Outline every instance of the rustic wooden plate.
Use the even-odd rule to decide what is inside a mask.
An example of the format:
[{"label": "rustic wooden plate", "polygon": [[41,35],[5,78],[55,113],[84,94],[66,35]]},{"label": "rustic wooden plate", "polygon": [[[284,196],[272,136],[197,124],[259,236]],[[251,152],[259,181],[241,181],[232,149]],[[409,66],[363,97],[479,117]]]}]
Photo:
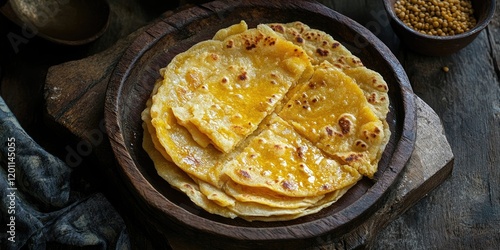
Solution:
[{"label": "rustic wooden plate", "polygon": [[[402,67],[388,48],[367,29],[348,18],[318,3],[306,1],[260,1],[216,1],[188,9],[156,22],[153,26],[137,38],[126,51],[116,67],[108,87],[105,106],[105,118],[107,131],[124,179],[146,212],[145,220],[150,221],[152,226],[168,233],[175,233],[190,237],[196,236],[196,242],[217,247],[249,248],[258,246],[299,248],[313,245],[345,232],[360,223],[374,212],[403,169],[413,150],[416,132],[416,122],[414,96],[408,79]],[[152,90],[155,80],[159,78],[159,69],[167,65],[174,56],[199,41],[211,38],[217,30],[239,22],[244,19],[252,28],[260,23],[301,21],[312,27],[323,30],[345,45],[369,67],[381,73],[389,85],[390,111],[388,118],[392,136],[379,165],[379,170],[374,179],[364,179],[354,186],[340,201],[316,214],[285,222],[249,222],[239,219],[229,219],[207,213],[196,206],[183,194],[173,189],[157,175],[151,161],[142,148],[142,131],[140,115]]]}]

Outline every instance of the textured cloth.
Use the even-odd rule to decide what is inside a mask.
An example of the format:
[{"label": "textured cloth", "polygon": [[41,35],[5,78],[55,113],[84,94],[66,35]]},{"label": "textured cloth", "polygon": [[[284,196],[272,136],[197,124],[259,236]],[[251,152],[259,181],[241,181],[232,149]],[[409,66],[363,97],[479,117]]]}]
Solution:
[{"label": "textured cloth", "polygon": [[0,98],[0,220],[2,230],[0,232],[0,249],[45,249],[47,242],[53,242],[71,246],[92,246],[98,249],[129,249],[130,245],[124,221],[104,196],[99,193],[84,196],[70,189],[70,179],[73,169],[58,158],[48,153],[33,140],[22,128],[1,97]]}]

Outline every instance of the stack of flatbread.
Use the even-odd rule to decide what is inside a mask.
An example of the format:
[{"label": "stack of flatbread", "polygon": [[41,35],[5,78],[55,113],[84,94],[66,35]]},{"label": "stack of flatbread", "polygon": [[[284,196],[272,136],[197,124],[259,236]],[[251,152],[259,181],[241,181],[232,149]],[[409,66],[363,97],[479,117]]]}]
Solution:
[{"label": "stack of flatbread", "polygon": [[231,218],[239,217],[248,220],[272,221],[289,220],[317,212],[335,202],[364,176],[372,179],[390,135],[386,119],[389,104],[387,85],[381,75],[367,68],[341,44],[324,32],[313,29],[300,22],[263,24],[251,29],[243,22],[218,31],[212,39],[200,42],[177,56],[160,72],[162,77],[156,84],[142,116],[144,127],[143,147],[153,161],[158,174],[173,187],[185,193],[195,204],[211,213]]}]

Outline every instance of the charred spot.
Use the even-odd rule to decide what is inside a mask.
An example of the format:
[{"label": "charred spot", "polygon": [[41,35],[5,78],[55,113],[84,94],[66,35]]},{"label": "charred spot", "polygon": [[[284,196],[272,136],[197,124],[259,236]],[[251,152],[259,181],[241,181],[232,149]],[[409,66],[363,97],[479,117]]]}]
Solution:
[{"label": "charred spot", "polygon": [[289,191],[297,190],[298,186],[297,183],[296,183],[292,181],[283,181],[282,183],[282,187],[286,190],[291,190]]},{"label": "charred spot", "polygon": [[247,71],[246,73],[245,71],[241,73],[238,77],[239,80],[243,80],[242,81],[247,79]]},{"label": "charred spot", "polygon": [[367,140],[369,140],[370,139],[368,133],[368,131],[364,130],[366,131],[363,131],[364,138]]},{"label": "charred spot", "polygon": [[326,41],[324,41],[322,42],[323,46],[329,45],[328,44],[328,42]]},{"label": "charred spot", "polygon": [[328,56],[329,53],[328,50],[325,50],[318,48],[317,47],[316,52],[317,54],[324,57],[324,56]]},{"label": "charred spot", "polygon": [[251,179],[251,176],[247,171],[243,170],[239,170],[239,174],[243,177],[247,179]]},{"label": "charred spot", "polygon": [[364,132],[363,130],[363,134],[366,140],[370,140],[370,136],[372,138],[376,138],[377,136],[377,134],[376,133],[372,133],[369,131],[365,130]]},{"label": "charred spot", "polygon": [[315,33],[313,32],[311,33],[313,37],[318,37],[321,35],[319,33]]},{"label": "charred spot", "polygon": [[256,47],[256,43],[257,43],[256,41],[252,41],[252,39],[246,36],[243,37],[244,41],[244,45],[247,50],[250,50]]},{"label": "charred spot", "polygon": [[352,63],[362,65],[361,61],[356,59],[357,58],[352,58]]},{"label": "charred spot", "polygon": [[349,156],[344,159],[347,163],[349,163],[359,160],[362,156],[362,154],[350,154]]},{"label": "charred spot", "polygon": [[375,103],[376,99],[376,95],[377,94],[373,93],[368,97],[367,101],[370,103]]},{"label": "charred spot", "polygon": [[303,159],[304,157],[305,152],[306,148],[303,146],[299,146],[301,147],[297,147],[297,154],[299,158]]},{"label": "charred spot", "polygon": [[376,134],[380,134],[381,131],[377,126],[374,131]]},{"label": "charred spot", "polygon": [[313,82],[311,82],[308,84],[309,88],[314,89],[316,88],[316,84]]},{"label": "charred spot", "polygon": [[327,126],[325,129],[328,135],[329,136],[333,136],[334,131],[333,130],[332,128]]},{"label": "charred spot", "polygon": [[366,143],[362,142],[364,141],[358,140],[357,140],[355,144],[357,147],[366,148],[367,147]]},{"label": "charred spot", "polygon": [[320,189],[323,190],[327,191],[325,190],[331,190],[332,188],[333,187],[329,184],[327,183],[322,185],[321,185]]},{"label": "charred spot", "polygon": [[351,124],[350,120],[344,117],[341,117],[338,122],[339,125],[341,129],[342,134],[347,134],[349,133],[351,128]]},{"label": "charred spot", "polygon": [[266,37],[264,40],[267,44],[271,46],[275,45],[276,41],[277,40],[271,37]]},{"label": "charred spot", "polygon": [[271,26],[273,30],[277,32],[284,33],[284,27],[281,25],[273,25]]},{"label": "charred spot", "polygon": [[296,42],[301,43],[305,42],[304,41],[302,37],[298,36],[296,38]]},{"label": "charred spot", "polygon": [[256,48],[256,44],[254,43],[250,44],[247,44],[245,48],[247,49],[245,50],[251,50],[255,48]]},{"label": "charred spot", "polygon": [[340,43],[336,42],[332,44],[332,48],[334,48],[334,49],[340,46]]},{"label": "charred spot", "polygon": [[226,48],[232,48],[234,43],[233,40],[229,40],[226,45]]},{"label": "charred spot", "polygon": [[224,77],[225,78],[222,78],[221,82],[223,83],[227,83],[228,81],[228,79]]}]

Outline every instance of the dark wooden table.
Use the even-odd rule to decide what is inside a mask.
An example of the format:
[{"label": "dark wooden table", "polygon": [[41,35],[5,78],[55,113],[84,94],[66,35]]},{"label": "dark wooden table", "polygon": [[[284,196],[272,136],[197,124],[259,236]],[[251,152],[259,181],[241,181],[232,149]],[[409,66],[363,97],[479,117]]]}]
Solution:
[{"label": "dark wooden table", "polygon": [[[384,228],[368,243],[368,247],[375,249],[497,249],[500,244],[500,9],[498,5],[494,19],[472,44],[455,54],[441,57],[422,56],[409,51],[401,44],[389,25],[381,1],[351,0],[347,1],[319,1],[327,6],[355,20],[370,30],[390,48],[400,61],[407,73],[415,93],[433,109],[442,120],[447,138],[455,156],[453,172],[441,185]],[[77,47],[63,47],[52,44],[35,37],[30,37],[14,46],[9,38],[12,34],[24,34],[21,30],[0,16],[0,48],[1,78],[0,93],[28,133],[50,152],[63,158],[67,155],[66,146],[78,144],[78,135],[72,134],[47,116],[44,94],[44,84],[49,67],[70,61],[82,59],[106,50],[130,34],[164,13],[179,6],[165,1],[111,1],[112,20],[110,28],[102,38],[91,44]],[[87,192],[102,191],[109,196],[109,200],[117,202],[115,197],[106,192],[110,187],[103,181],[105,174],[96,174],[99,169],[96,159],[89,156],[83,162],[87,167],[80,168],[79,174],[94,185],[90,191],[84,185],[75,187]],[[141,246],[155,246],[145,239]],[[449,67],[449,72],[443,71],[443,67]]]}]

